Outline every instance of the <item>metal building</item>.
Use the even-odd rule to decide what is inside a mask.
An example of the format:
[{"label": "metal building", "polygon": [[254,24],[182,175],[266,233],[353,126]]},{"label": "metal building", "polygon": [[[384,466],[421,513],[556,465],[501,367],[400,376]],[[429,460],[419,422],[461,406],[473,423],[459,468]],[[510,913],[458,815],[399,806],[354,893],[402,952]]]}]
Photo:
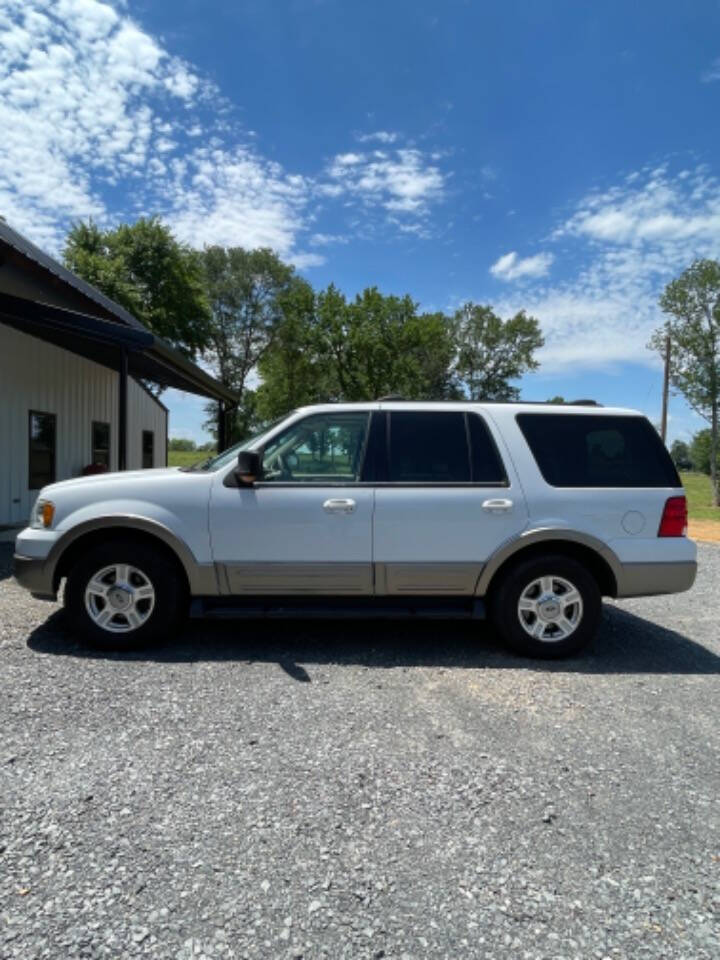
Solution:
[{"label": "metal building", "polygon": [[142,385],[141,379],[218,400],[220,412],[218,428],[220,448],[224,447],[225,412],[237,403],[235,395],[159,338],[147,331],[132,315],[28,241],[0,218],[0,527],[25,523],[40,486],[95,470],[120,470],[166,466],[168,409]]}]

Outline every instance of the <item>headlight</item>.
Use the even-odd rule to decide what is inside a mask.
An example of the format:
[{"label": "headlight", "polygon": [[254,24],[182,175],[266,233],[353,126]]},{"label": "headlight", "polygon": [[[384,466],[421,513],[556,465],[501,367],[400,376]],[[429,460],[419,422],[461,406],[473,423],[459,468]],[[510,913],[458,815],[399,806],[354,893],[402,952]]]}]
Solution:
[{"label": "headlight", "polygon": [[38,499],[33,509],[30,522],[30,526],[35,529],[50,528],[53,522],[55,510],[55,505],[51,501]]}]

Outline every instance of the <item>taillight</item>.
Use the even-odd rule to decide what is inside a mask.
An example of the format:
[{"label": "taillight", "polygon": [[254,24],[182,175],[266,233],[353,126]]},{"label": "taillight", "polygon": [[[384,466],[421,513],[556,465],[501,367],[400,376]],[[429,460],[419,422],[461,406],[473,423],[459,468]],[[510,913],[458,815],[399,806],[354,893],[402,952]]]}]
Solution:
[{"label": "taillight", "polygon": [[688,514],[687,511],[687,502],[685,496],[669,497],[665,505],[658,532],[658,537],[681,537],[686,535]]}]

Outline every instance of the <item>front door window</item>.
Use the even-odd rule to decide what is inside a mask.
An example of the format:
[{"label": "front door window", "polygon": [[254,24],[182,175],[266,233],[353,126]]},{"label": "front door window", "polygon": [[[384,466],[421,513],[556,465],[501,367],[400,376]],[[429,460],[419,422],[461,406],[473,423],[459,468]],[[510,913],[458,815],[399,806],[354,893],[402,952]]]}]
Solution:
[{"label": "front door window", "polygon": [[263,469],[262,482],[329,484],[344,484],[359,482],[369,417],[367,412],[314,415],[293,424],[269,442],[263,453]]}]

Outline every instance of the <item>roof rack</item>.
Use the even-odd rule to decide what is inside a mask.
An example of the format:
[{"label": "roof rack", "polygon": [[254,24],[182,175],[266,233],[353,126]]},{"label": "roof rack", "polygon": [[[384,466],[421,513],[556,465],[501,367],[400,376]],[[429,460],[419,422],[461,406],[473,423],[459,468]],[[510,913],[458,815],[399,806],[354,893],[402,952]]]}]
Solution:
[{"label": "roof rack", "polygon": [[476,399],[478,400],[456,399],[427,400],[410,399],[398,394],[391,394],[376,398],[376,402],[436,403],[440,402],[455,403],[461,403],[465,402],[472,403],[495,404],[533,405],[544,406],[550,405],[563,406],[583,406],[602,407],[602,404],[592,399],[586,398],[569,401],[530,401],[526,400],[506,401]]}]

